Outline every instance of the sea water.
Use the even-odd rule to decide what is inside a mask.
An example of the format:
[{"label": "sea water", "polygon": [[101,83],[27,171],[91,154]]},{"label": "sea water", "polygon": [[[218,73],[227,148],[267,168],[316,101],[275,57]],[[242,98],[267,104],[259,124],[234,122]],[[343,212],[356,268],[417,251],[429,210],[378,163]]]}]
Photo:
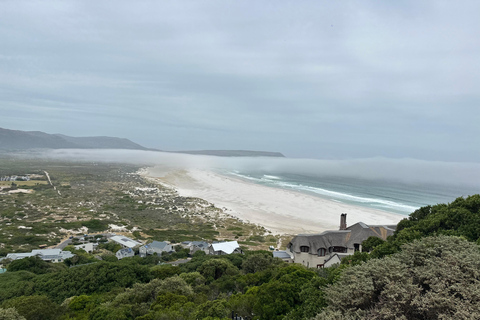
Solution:
[{"label": "sea water", "polygon": [[407,215],[419,208],[424,206],[442,203],[450,203],[458,197],[471,195],[479,191],[471,189],[430,184],[409,184],[396,181],[376,180],[329,176],[312,176],[288,173],[270,172],[268,174],[256,171],[240,171],[236,170],[227,172],[231,175],[262,185],[300,192],[343,203]]}]

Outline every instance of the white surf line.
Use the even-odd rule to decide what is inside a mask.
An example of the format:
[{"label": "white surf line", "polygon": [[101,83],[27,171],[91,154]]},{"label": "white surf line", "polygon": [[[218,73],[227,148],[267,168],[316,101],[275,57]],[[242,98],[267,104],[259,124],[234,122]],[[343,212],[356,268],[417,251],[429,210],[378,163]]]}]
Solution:
[{"label": "white surf line", "polygon": [[56,186],[54,186],[47,171],[44,171],[44,173],[45,173],[49,183],[57,193],[61,196],[61,195],[60,191],[56,189]]}]

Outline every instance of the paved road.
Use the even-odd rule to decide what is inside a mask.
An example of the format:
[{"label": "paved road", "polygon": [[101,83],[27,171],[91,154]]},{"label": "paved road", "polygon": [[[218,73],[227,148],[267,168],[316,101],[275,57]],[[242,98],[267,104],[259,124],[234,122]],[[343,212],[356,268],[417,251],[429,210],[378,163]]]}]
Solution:
[{"label": "paved road", "polygon": [[67,239],[56,246],[55,249],[62,249],[62,250],[73,241],[71,239]]}]

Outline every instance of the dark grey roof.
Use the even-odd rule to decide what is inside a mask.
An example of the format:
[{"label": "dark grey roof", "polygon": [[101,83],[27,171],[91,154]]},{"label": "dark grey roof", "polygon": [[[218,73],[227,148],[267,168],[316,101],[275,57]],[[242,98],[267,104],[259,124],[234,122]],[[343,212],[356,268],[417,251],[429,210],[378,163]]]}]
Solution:
[{"label": "dark grey roof", "polygon": [[332,257],[338,256],[338,257],[340,261],[345,257],[350,256],[352,256],[348,254],[336,253],[327,258],[324,262],[324,264],[331,260],[332,259],[334,258]]},{"label": "dark grey roof", "polygon": [[283,259],[291,259],[291,256],[285,251],[273,251],[273,257],[275,257]]},{"label": "dark grey roof", "polygon": [[145,246],[148,247],[149,247],[162,250],[169,244],[167,242],[153,241],[153,242]]},{"label": "dark grey roof", "polygon": [[345,230],[326,231],[320,234],[300,234],[293,238],[289,245],[290,250],[293,252],[300,252],[300,246],[306,246],[310,247],[310,253],[315,254],[321,248],[329,249],[327,248],[336,246],[343,247],[352,248],[354,244],[360,244],[370,236],[375,236],[384,239],[393,234],[394,229],[384,226],[369,226],[362,222],[359,222],[349,227]]},{"label": "dark grey roof", "polygon": [[203,241],[192,241],[191,244],[193,246],[195,246],[199,248],[205,248],[209,247],[209,244],[207,242]]}]

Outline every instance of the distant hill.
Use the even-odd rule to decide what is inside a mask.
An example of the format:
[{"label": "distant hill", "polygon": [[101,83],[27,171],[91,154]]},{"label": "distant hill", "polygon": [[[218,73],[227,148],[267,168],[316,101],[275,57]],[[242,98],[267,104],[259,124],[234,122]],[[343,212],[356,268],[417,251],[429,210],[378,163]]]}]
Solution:
[{"label": "distant hill", "polygon": [[59,134],[49,134],[38,131],[26,131],[12,130],[0,128],[0,150],[19,150],[44,148],[53,149],[73,148],[84,149],[123,149],[150,150],[127,139],[112,137],[98,136],[100,137],[72,137]]},{"label": "distant hill", "polygon": [[196,151],[175,151],[175,153],[180,153],[196,155],[206,155],[226,157],[286,157],[282,153],[276,152],[259,151],[239,150],[200,150]]},{"label": "distant hill", "polygon": [[119,149],[146,150],[199,155],[207,155],[225,157],[284,157],[284,155],[278,152],[255,151],[239,150],[209,150],[187,151],[164,151],[156,149],[146,148],[127,139],[122,138],[102,136],[90,137],[73,137],[60,134],[49,134],[38,131],[27,131],[13,130],[0,128],[0,150],[13,150],[44,149]]}]

